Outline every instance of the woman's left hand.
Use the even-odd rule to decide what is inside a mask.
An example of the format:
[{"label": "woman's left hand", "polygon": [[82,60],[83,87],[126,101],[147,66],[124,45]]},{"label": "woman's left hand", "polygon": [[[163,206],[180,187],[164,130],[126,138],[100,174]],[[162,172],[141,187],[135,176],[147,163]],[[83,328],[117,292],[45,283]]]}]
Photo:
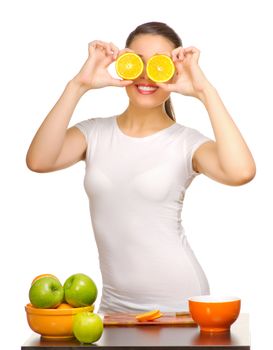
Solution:
[{"label": "woman's left hand", "polygon": [[172,80],[168,83],[157,83],[158,86],[166,91],[172,92],[176,92],[188,96],[192,96],[197,98],[201,98],[203,92],[206,87],[210,85],[209,81],[207,79],[198,64],[200,53],[200,51],[196,48],[192,46],[191,47],[185,48],[179,47],[173,50],[171,56],[176,68],[176,72]]}]

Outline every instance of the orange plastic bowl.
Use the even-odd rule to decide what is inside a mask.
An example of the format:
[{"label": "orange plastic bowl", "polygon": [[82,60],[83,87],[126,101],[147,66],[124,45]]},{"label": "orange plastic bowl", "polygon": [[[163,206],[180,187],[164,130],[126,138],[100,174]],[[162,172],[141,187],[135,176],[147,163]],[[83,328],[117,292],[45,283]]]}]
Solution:
[{"label": "orange plastic bowl", "polygon": [[241,300],[236,297],[219,297],[208,295],[203,295],[189,298],[189,310],[193,319],[199,326],[201,331],[206,332],[223,332],[230,331],[230,326],[235,322],[238,317],[240,312]]},{"label": "orange plastic bowl", "polygon": [[36,308],[30,304],[26,304],[25,308],[27,316],[27,320],[30,327],[33,331],[41,335],[43,338],[48,339],[56,340],[57,339],[66,339],[73,338],[73,319],[76,314],[83,311],[94,311],[94,305],[84,307],[74,308],[65,308],[62,304],[62,308],[50,309],[46,309]]}]

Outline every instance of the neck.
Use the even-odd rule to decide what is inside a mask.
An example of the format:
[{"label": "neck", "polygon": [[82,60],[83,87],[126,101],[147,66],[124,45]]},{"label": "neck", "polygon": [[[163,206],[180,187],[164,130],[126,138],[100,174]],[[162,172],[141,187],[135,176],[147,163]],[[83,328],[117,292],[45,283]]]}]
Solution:
[{"label": "neck", "polygon": [[119,116],[119,120],[126,128],[134,130],[149,129],[164,127],[173,124],[174,122],[166,113],[164,106],[164,104],[160,106],[153,108],[143,108],[129,104],[128,108]]}]

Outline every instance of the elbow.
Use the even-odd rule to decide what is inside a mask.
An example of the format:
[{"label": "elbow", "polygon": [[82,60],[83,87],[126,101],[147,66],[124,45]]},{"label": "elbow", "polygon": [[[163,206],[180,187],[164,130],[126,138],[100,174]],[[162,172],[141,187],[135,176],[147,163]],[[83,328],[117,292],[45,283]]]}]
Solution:
[{"label": "elbow", "polygon": [[42,173],[47,172],[45,168],[38,162],[40,161],[36,161],[33,159],[28,155],[26,157],[26,164],[28,169],[34,172],[38,173]]},{"label": "elbow", "polygon": [[36,164],[32,162],[27,159],[26,160],[26,164],[28,169],[34,172],[40,173],[42,172],[40,168]]},{"label": "elbow", "polygon": [[248,183],[253,180],[256,174],[256,169],[255,165],[252,166],[246,169],[240,170],[242,171],[238,171],[235,173],[237,174],[232,177],[230,185],[235,186],[240,186]]},{"label": "elbow", "polygon": [[254,176],[255,178],[255,173],[251,172],[250,173],[246,173],[241,175],[237,180],[234,185],[237,186],[245,185],[246,184],[253,180]]}]

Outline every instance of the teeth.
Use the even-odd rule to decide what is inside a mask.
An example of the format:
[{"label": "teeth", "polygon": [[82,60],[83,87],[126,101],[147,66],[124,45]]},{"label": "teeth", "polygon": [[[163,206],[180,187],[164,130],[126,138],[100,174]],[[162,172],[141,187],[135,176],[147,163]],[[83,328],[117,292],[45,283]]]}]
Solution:
[{"label": "teeth", "polygon": [[146,86],[138,85],[138,89],[144,91],[154,91],[158,88],[156,87]]}]

